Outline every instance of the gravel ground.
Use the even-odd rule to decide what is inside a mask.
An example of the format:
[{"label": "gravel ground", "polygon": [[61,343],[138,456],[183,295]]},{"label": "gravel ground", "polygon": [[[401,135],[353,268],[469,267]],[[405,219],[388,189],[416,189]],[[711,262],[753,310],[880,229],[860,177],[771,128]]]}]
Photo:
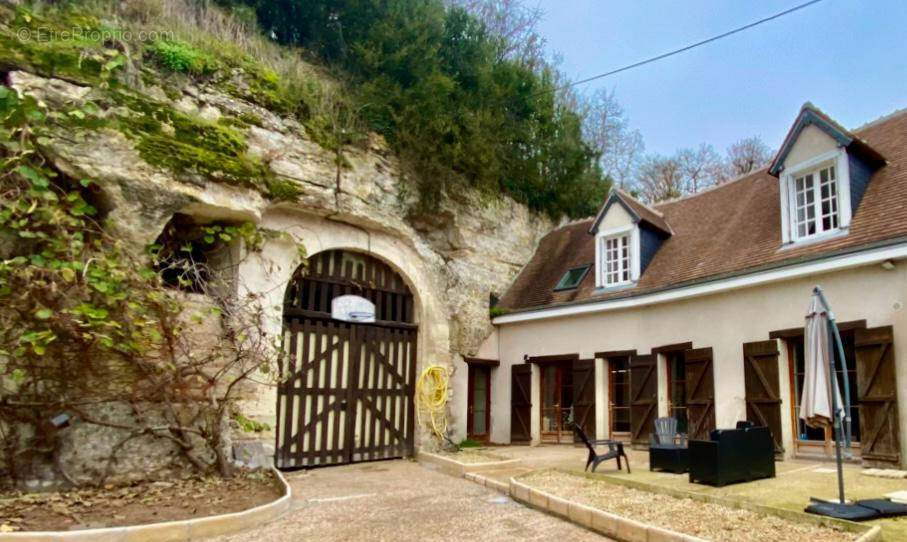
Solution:
[{"label": "gravel ground", "polygon": [[521,481],[530,486],[549,493],[616,514],[710,540],[734,542],[775,542],[806,541],[840,542],[856,540],[857,535],[830,528],[796,523],[772,516],[767,516],[744,510],[735,509],[711,503],[705,503],[686,498],[682,499],[593,480],[584,477],[553,471],[543,471],[522,477]]},{"label": "gravel ground", "polygon": [[544,541],[557,540],[582,542],[608,540],[573,524],[523,506],[500,494],[468,481],[443,474],[406,460],[394,460],[315,469],[288,474],[294,501],[291,509],[279,519],[251,531],[214,539],[218,542],[335,541],[435,541],[468,540],[472,542]]}]

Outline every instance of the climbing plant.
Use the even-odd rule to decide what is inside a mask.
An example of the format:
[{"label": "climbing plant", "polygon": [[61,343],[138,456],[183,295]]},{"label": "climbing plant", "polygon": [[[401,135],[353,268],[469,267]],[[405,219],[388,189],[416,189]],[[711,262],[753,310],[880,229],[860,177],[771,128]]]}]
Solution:
[{"label": "climbing plant", "polygon": [[[262,305],[252,296],[238,300],[229,286],[230,269],[212,268],[208,262],[184,257],[242,240],[251,251],[261,245],[264,233],[251,224],[212,223],[199,226],[199,236],[175,248],[156,244],[143,250],[129,246],[106,227],[100,188],[89,179],[72,179],[55,169],[44,153],[52,117],[37,100],[0,85],[0,440],[3,454],[0,466],[8,478],[29,477],[37,466],[50,465],[72,483],[85,483],[66,472],[60,461],[61,441],[50,420],[90,424],[119,430],[122,440],[112,448],[106,468],[92,474],[92,482],[103,483],[123,446],[132,439],[149,437],[171,442],[186,463],[199,470],[216,470],[228,476],[231,468],[226,448],[229,420],[234,417],[242,428],[250,425],[237,406],[237,393],[251,377],[274,383],[275,345],[262,326]],[[192,302],[162,279],[163,271],[175,267],[200,279],[193,283],[201,301]],[[132,414],[124,419],[99,414],[107,404],[126,405]],[[202,340],[193,329],[206,322],[217,331],[216,340]]]}]

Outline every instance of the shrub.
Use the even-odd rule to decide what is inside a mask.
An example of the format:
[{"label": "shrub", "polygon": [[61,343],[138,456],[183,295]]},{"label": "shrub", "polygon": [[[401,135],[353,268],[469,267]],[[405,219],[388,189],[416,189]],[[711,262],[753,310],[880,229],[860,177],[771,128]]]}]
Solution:
[{"label": "shrub", "polygon": [[218,63],[208,54],[182,42],[157,41],[152,44],[150,49],[155,59],[167,69],[173,72],[201,75],[212,73],[217,69]]}]

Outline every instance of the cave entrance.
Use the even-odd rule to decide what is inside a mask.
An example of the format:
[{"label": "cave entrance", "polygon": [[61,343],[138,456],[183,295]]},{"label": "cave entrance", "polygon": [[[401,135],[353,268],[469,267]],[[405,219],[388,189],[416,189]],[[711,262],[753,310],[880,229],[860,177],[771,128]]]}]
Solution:
[{"label": "cave entrance", "polygon": [[381,260],[365,254],[342,250],[332,250],[316,254],[309,259],[309,266],[298,268],[286,290],[283,313],[283,353],[281,363],[281,382],[278,389],[276,463],[279,468],[311,467],[410,456],[414,449],[414,388],[418,329],[414,317],[414,297],[401,275]]}]

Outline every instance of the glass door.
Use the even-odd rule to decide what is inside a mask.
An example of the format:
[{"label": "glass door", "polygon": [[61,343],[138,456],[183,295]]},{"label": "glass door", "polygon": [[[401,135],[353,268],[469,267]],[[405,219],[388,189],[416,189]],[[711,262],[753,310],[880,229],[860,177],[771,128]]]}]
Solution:
[{"label": "glass door", "polygon": [[490,368],[471,364],[468,367],[468,408],[467,433],[469,438],[481,441],[487,441],[489,436],[490,414]]},{"label": "glass door", "polygon": [[630,380],[629,357],[608,358],[609,390],[609,410],[610,438],[617,440],[629,440],[631,435],[630,416]]},{"label": "glass door", "polygon": [[667,361],[669,392],[669,415],[677,420],[677,429],[678,433],[685,434],[688,430],[688,424],[686,394],[686,372],[684,351],[667,352]]},{"label": "glass door", "polygon": [[[829,458],[834,457],[834,445],[832,427],[809,427],[804,420],[799,418],[800,404],[805,375],[805,357],[803,336],[787,339],[789,357],[791,361],[791,378],[794,394],[793,409],[794,427],[796,428],[795,447],[797,453],[803,455],[818,455]],[[841,338],[847,363],[847,378],[849,383],[851,404],[852,450],[856,456],[860,449],[860,419],[853,331],[841,331]],[[836,376],[838,384],[842,390],[845,376],[837,352],[835,352]]]},{"label": "glass door", "polygon": [[551,363],[540,365],[541,395],[541,438],[542,442],[565,443],[572,443],[573,399],[572,364]]}]

